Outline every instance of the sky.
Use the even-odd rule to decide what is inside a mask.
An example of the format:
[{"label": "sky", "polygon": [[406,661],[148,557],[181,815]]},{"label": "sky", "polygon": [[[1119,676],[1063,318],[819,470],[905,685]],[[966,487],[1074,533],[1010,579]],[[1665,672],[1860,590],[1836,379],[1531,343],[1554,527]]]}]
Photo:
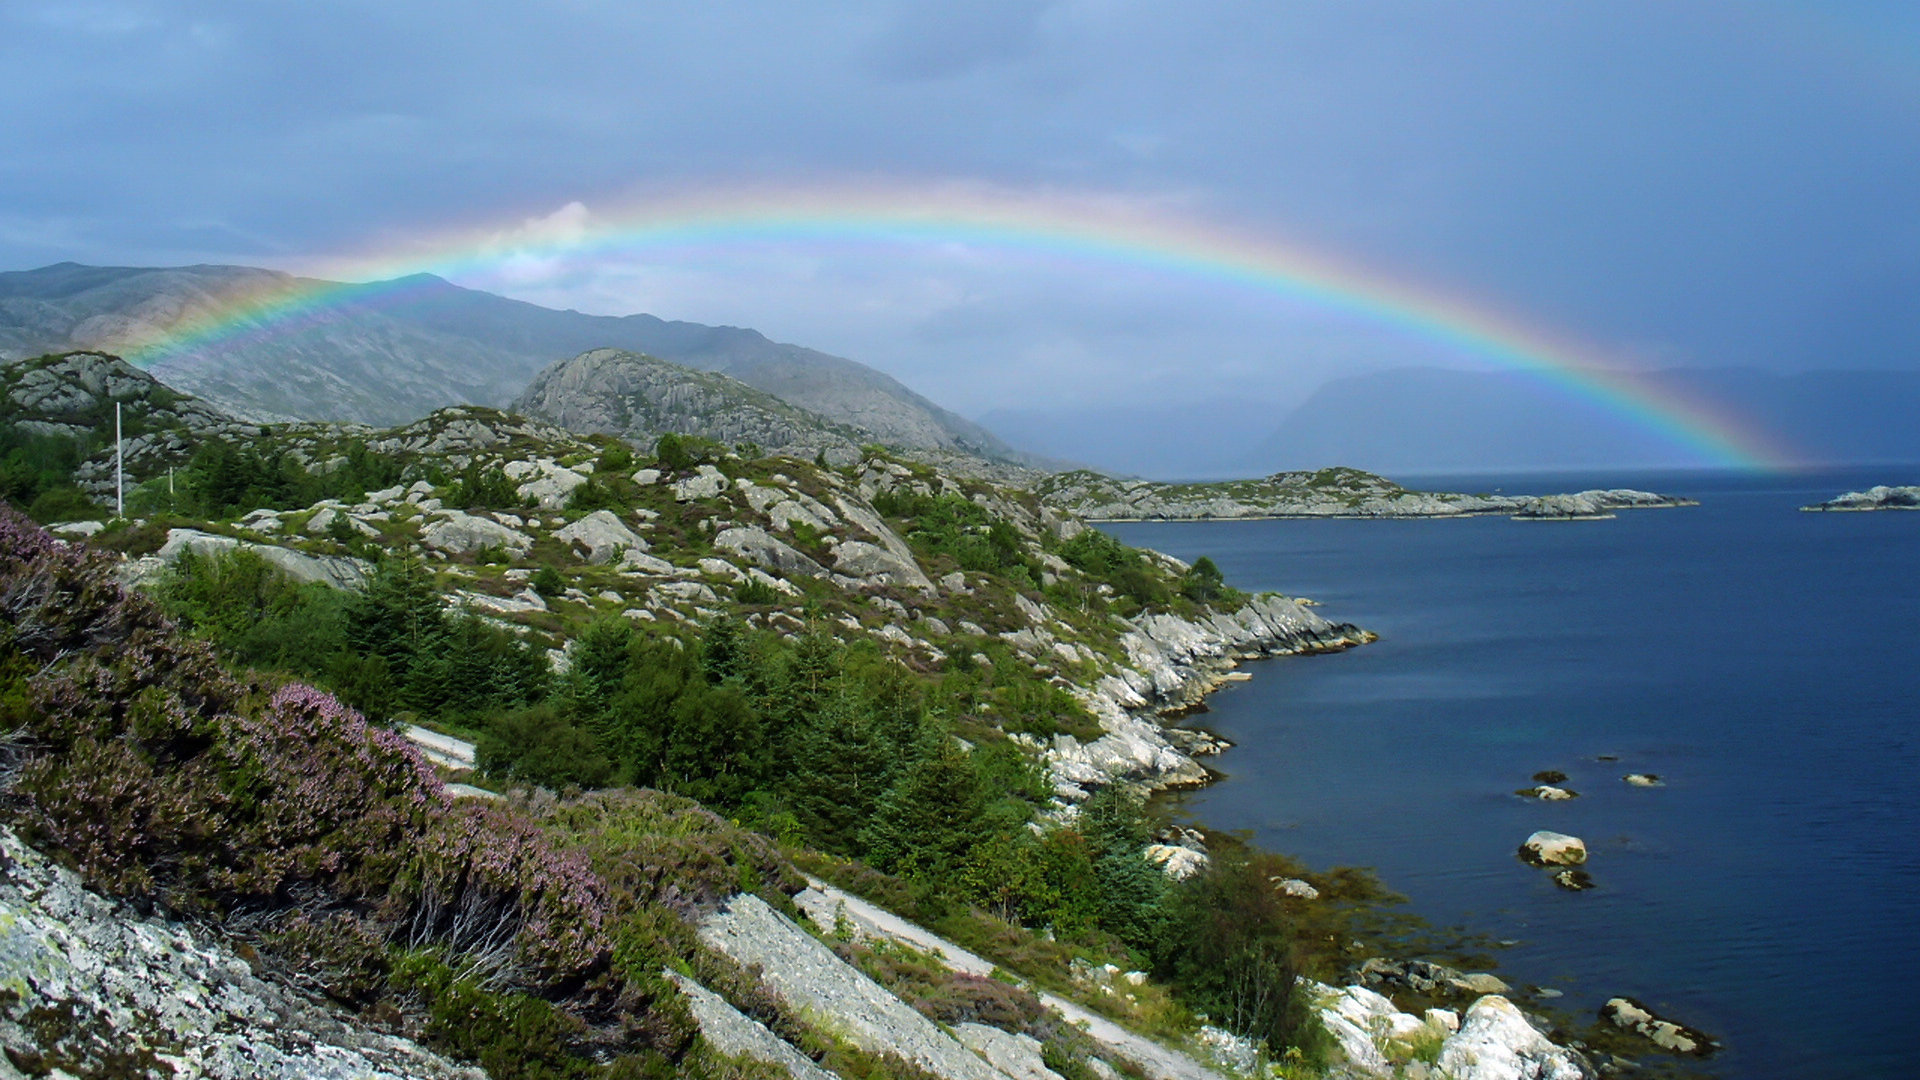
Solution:
[{"label": "sky", "polygon": [[665,205],[745,190],[763,205],[819,193],[888,192],[1043,208],[1303,252],[1361,283],[1521,325],[1589,360],[1626,367],[1913,368],[1920,365],[1920,5],[1904,2],[1494,2],[1158,3],[1141,0],[636,4],[621,2],[58,2],[0,3],[0,55],[10,99],[0,114],[0,270],[67,261],[125,266],[225,262],[340,275],[426,271],[550,306],[738,325],[874,365],[968,416],[1016,406],[1076,408],[1230,399],[1292,405],[1329,378],[1404,365],[1494,367],[1498,360],[1349,308],[1138,258],[1040,250],[954,237],[755,236],[569,251],[566,241],[611,234]]}]

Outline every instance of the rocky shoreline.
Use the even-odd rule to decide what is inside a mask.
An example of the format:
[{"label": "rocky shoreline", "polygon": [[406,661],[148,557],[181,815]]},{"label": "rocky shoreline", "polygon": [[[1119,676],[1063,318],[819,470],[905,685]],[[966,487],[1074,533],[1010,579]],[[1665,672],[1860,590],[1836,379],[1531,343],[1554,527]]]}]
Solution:
[{"label": "rocky shoreline", "polygon": [[1475,494],[1413,491],[1381,476],[1354,469],[1338,468],[1309,472],[1285,472],[1254,480],[1180,484],[1117,480],[1087,471],[1053,474],[1036,485],[1036,492],[1047,506],[1094,522],[1322,518],[1400,519],[1448,518],[1504,515],[1520,520],[1598,520],[1613,517],[1616,510],[1668,508],[1699,505],[1695,499],[1628,489],[1597,489],[1568,494],[1534,495]]},{"label": "rocky shoreline", "polygon": [[1864,512],[1890,510],[1920,510],[1920,486],[1895,486],[1878,485],[1864,491],[1848,492],[1829,500],[1800,507],[1804,512]]}]

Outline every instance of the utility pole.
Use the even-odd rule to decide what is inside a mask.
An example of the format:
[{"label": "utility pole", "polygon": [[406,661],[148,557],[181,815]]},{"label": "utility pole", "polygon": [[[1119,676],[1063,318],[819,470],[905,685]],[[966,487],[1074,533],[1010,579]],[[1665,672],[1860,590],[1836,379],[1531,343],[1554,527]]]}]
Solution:
[{"label": "utility pole", "polygon": [[116,517],[124,520],[124,451],[122,439],[122,405],[117,400],[115,404],[116,428]]}]

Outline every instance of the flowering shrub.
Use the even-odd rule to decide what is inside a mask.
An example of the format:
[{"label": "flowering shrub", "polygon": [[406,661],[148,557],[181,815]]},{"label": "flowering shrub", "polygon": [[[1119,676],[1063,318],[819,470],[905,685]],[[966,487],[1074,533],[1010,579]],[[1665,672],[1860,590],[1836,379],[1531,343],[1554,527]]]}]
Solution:
[{"label": "flowering shrub", "polygon": [[0,508],[0,659],[10,695],[24,698],[26,750],[11,793],[15,820],[44,847],[59,852],[104,891],[158,900],[175,909],[230,914],[354,907],[370,911],[389,938],[443,950],[483,983],[523,979],[546,988],[581,979],[601,964],[605,906],[584,854],[560,852],[524,815],[498,807],[456,807],[413,745],[305,684],[253,687],[224,670],[209,645],[184,639],[154,605],[118,585],[112,558],[56,542],[14,512]]}]

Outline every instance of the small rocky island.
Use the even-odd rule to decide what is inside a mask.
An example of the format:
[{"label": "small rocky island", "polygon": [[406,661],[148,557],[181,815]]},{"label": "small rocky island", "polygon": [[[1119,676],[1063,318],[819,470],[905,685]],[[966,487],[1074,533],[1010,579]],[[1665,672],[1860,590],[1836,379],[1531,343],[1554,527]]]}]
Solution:
[{"label": "small rocky island", "polygon": [[1829,500],[1800,507],[1801,511],[1837,511],[1920,510],[1920,486],[1894,486],[1878,485],[1864,491],[1848,492]]},{"label": "small rocky island", "polygon": [[1698,506],[1695,500],[1628,489],[1592,490],[1571,494],[1539,495],[1472,494],[1416,491],[1377,475],[1353,468],[1331,468],[1315,471],[1280,472],[1260,479],[1195,483],[1169,483],[1115,479],[1085,470],[1053,474],[1042,479],[1033,489],[1049,507],[1095,521],[1243,519],[1272,518],[1440,518],[1506,515],[1518,520],[1594,520],[1614,517],[1614,510]]}]

